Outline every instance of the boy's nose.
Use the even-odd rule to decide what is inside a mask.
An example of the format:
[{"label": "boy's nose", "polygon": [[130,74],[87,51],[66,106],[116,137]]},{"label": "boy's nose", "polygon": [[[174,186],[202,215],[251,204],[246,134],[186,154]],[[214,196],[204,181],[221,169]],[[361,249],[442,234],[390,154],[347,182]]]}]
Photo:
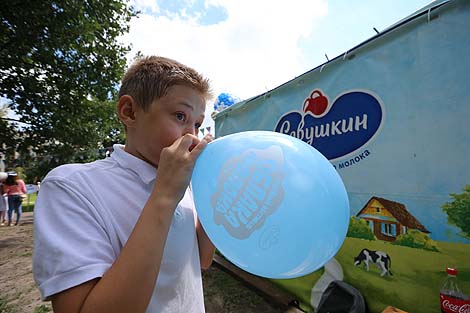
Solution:
[{"label": "boy's nose", "polygon": [[198,129],[194,127],[188,127],[184,130],[184,134],[191,134],[196,136],[198,131]]}]

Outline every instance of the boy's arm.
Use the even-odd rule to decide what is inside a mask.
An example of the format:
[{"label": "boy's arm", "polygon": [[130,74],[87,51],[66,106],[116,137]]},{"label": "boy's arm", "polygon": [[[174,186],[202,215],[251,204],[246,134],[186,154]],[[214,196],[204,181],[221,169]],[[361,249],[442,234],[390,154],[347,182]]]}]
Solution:
[{"label": "boy's arm", "polygon": [[144,208],[127,242],[117,259],[101,279],[88,282],[55,295],[51,298],[53,306],[55,312],[145,312],[151,297],[159,270],[167,235],[174,210],[172,201],[166,202],[159,194],[153,193]]},{"label": "boy's arm", "polygon": [[[145,312],[151,298],[156,282],[168,233],[175,208],[182,198],[189,183],[195,161],[207,143],[206,139],[200,142],[195,136],[185,135],[179,139],[171,146],[163,150],[160,159],[158,174],[153,191],[143,209],[141,215],[120,254],[108,271],[99,279],[95,279],[52,296],[52,302],[55,312]],[[197,144],[193,150],[189,148]]]},{"label": "boy's arm", "polygon": [[84,283],[75,287],[68,289],[53,296],[51,298],[54,312],[80,312],[83,301],[87,296],[100,279],[98,278],[91,280]]},{"label": "boy's arm", "polygon": [[196,231],[197,233],[199,251],[201,268],[203,269],[207,269],[211,266],[215,250],[215,247],[200,223],[199,219],[197,219]]}]

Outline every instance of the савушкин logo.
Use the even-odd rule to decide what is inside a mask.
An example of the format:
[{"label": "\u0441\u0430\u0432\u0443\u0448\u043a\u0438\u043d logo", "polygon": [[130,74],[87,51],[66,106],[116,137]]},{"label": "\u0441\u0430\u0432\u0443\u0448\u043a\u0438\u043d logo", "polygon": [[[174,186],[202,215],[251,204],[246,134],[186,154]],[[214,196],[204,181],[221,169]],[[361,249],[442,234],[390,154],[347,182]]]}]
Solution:
[{"label": "\u0441\u0430\u0432\u0443\u0448\u043a\u0438\u043d logo", "polygon": [[383,120],[383,107],[377,97],[368,92],[361,90],[348,91],[338,96],[332,103],[321,89],[314,89],[303,104],[302,111],[291,111],[281,116],[276,125],[275,131],[281,133],[290,135],[306,142],[318,150],[329,160],[333,161],[355,152],[369,142],[379,130]]}]

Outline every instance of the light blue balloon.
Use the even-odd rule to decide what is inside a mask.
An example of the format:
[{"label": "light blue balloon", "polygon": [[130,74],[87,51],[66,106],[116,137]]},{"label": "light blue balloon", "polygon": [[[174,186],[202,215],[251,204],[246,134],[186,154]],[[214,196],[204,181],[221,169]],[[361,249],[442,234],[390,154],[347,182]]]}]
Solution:
[{"label": "light blue balloon", "polygon": [[192,177],[192,187],[198,216],[207,234],[219,251],[229,260],[243,270],[262,277],[283,279],[299,277],[310,273],[320,268],[332,258],[340,248],[345,238],[348,228],[350,212],[348,197],[343,182],[331,163],[318,151],[306,143],[294,137],[270,131],[247,131],[226,136],[215,140],[208,145],[197,160]]}]

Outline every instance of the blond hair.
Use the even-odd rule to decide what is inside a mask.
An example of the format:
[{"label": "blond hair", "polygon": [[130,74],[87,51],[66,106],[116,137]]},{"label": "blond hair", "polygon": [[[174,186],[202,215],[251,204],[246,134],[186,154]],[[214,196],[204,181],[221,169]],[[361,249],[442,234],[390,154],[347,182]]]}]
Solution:
[{"label": "blond hair", "polygon": [[168,58],[156,56],[149,56],[139,58],[130,66],[123,78],[118,96],[130,95],[144,111],[148,111],[151,104],[156,100],[166,95],[170,87],[177,85],[184,85],[194,89],[201,93],[206,101],[212,98],[212,94],[209,80],[190,67]]}]

